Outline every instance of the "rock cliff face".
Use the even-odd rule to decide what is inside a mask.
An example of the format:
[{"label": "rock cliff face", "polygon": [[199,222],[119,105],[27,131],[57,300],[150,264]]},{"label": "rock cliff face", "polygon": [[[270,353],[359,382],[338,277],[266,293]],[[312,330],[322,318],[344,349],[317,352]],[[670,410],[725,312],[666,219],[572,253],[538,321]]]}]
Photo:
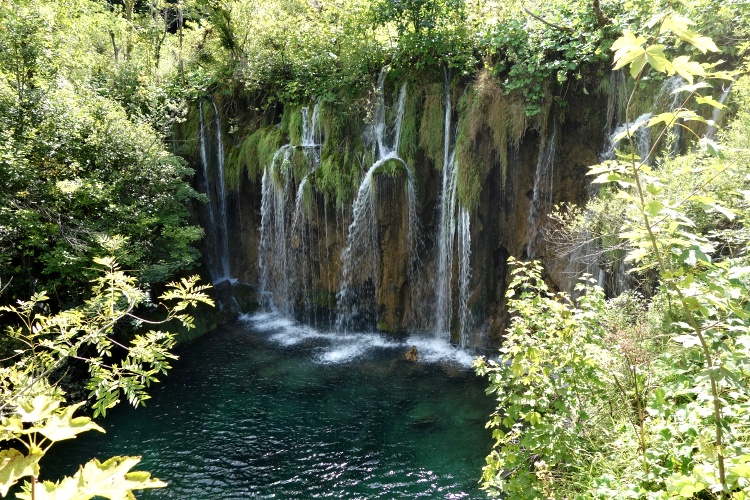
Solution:
[{"label": "rock cliff face", "polygon": [[[607,97],[579,94],[566,96],[567,106],[559,107],[551,97],[540,117],[526,119],[522,105],[503,95],[483,75],[467,85],[449,81],[422,85],[389,83],[383,73],[371,100],[369,118],[340,122],[324,105],[281,109],[276,119],[251,115],[238,101],[219,102],[206,98],[199,110],[200,128],[192,161],[196,168],[196,187],[209,195],[209,205],[196,209],[207,234],[203,249],[213,280],[228,278],[256,286],[262,303],[309,322],[335,325],[341,329],[376,328],[383,331],[436,330],[465,345],[483,344],[499,337],[506,323],[504,296],[508,281],[507,257],[542,259],[552,284],[560,289],[571,290],[576,269],[565,257],[553,255],[544,240],[547,213],[559,202],[584,202],[588,196],[587,167],[596,163],[605,146]],[[226,255],[222,255],[222,238],[226,238]]]}]

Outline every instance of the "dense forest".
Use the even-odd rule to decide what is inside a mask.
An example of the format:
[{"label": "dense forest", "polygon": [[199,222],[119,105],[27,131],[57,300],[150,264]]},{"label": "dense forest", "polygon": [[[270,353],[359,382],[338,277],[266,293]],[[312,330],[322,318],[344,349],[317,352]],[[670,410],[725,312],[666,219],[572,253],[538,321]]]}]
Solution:
[{"label": "dense forest", "polygon": [[331,322],[340,332],[364,327],[395,334],[408,330],[441,332],[456,349],[491,347],[495,354],[477,358],[473,367],[488,383],[498,410],[488,418],[494,444],[480,481],[487,494],[511,498],[747,498],[750,493],[750,229],[750,6],[742,1],[286,0],[8,0],[0,4],[0,319],[2,448],[0,452],[0,494],[25,481],[18,498],[131,498],[132,490],[165,486],[144,472],[131,472],[137,457],[89,462],[73,477],[38,483],[40,459],[54,443],[100,427],[93,421],[123,399],[136,406],[148,398],[147,388],[169,370],[177,332],[191,329],[217,298],[224,319],[250,308],[269,307],[309,323]]}]

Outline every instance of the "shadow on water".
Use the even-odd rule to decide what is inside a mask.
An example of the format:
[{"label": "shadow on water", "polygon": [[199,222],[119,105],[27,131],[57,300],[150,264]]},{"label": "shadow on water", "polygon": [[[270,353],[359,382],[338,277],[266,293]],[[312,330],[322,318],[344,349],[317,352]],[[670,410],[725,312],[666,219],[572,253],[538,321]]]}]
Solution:
[{"label": "shadow on water", "polygon": [[[256,315],[180,347],[180,359],[164,382],[155,388],[146,408],[117,407],[102,423],[108,434],[87,433],[74,442],[60,443],[42,465],[42,477],[58,479],[64,474],[73,474],[78,465],[97,455],[101,459],[115,455],[142,455],[141,468],[170,484],[167,489],[140,492],[138,498],[224,499],[233,498],[485,498],[477,483],[491,443],[490,432],[483,427],[494,406],[484,392],[484,381],[475,377],[466,364],[470,356],[424,342],[414,336],[396,340],[374,333],[344,335],[320,332],[273,316]],[[420,351],[428,361],[413,363],[403,359],[408,346],[422,341]]]}]

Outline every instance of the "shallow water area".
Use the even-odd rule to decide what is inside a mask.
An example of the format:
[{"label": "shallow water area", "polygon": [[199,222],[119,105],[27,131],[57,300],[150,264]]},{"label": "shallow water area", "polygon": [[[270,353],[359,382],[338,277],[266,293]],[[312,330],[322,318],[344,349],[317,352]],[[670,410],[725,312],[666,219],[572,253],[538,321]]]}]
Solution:
[{"label": "shallow water area", "polygon": [[[164,382],[154,388],[147,407],[135,410],[121,406],[100,422],[108,434],[89,433],[72,442],[58,444],[42,468],[43,477],[53,479],[74,473],[78,464],[96,456],[102,460],[113,455],[142,455],[141,469],[170,484],[166,489],[141,491],[137,498],[187,498],[191,499],[246,498],[485,498],[477,483],[491,443],[490,432],[483,427],[494,406],[484,392],[485,381],[478,379],[468,367],[471,355],[440,342],[428,334],[396,338],[377,333],[335,333],[318,330],[269,312],[245,316],[236,324],[211,333],[179,348],[180,359]],[[404,351],[414,344],[419,349],[420,361],[415,363],[404,360]]]}]

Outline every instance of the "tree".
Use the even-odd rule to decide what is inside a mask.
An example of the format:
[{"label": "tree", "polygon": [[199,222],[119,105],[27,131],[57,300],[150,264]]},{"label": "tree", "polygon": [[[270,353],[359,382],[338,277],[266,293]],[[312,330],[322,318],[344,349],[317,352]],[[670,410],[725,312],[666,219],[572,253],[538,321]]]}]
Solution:
[{"label": "tree", "polygon": [[[745,421],[750,400],[750,313],[748,307],[750,276],[746,252],[731,250],[746,244],[747,150],[726,151],[705,137],[698,141],[703,150],[675,158],[657,151],[674,127],[699,137],[687,124],[708,122],[694,110],[698,104],[719,108],[723,106],[708,92],[710,79],[726,79],[730,75],[715,70],[715,65],[693,59],[693,55],[717,50],[712,41],[693,30],[691,21],[673,12],[657,16],[648,26],[653,33],[641,36],[627,31],[614,43],[615,69],[628,69],[633,82],[626,112],[626,149],[616,151],[616,159],[590,168],[595,182],[606,186],[602,194],[622,200],[622,213],[617,214],[618,231],[635,271],[655,274],[660,280],[650,302],[627,294],[605,304],[597,288],[586,286],[577,302],[548,293],[537,269],[522,267],[508,294],[515,317],[498,361],[477,360],[477,371],[490,377],[490,392],[497,394],[499,406],[490,423],[497,441],[485,469],[484,486],[492,492],[521,492],[529,498],[557,495],[584,498],[747,498],[750,491],[750,438]],[[633,123],[632,106],[646,73],[682,76],[686,83],[675,90],[681,102],[676,109]],[[632,138],[638,127],[655,127],[657,138],[645,157],[639,157]],[[683,43],[692,50],[677,56],[671,51]],[[725,229],[727,222],[735,224],[736,236]],[[567,342],[571,331],[579,336]],[[672,48],[661,44],[671,39]]]},{"label": "tree", "polygon": [[135,335],[127,345],[116,333],[126,324],[157,326],[175,320],[187,328],[193,327],[193,319],[186,310],[201,303],[214,305],[204,292],[209,286],[198,285],[196,276],[168,284],[168,290],[160,296],[160,300],[174,302],[171,306],[162,305],[161,318],[155,321],[136,316],[136,310],[148,303],[148,294],[138,287],[136,280],[124,273],[114,257],[95,259],[103,269],[103,274],[92,283],[92,297],[81,306],[51,315],[44,314],[48,298],[43,291],[14,306],[1,307],[0,311],[15,315],[20,323],[8,328],[7,334],[14,347],[12,356],[0,367],[0,439],[15,446],[0,452],[0,492],[5,497],[10,487],[25,477],[29,478],[20,497],[35,500],[50,498],[67,498],[86,499],[98,496],[109,498],[131,498],[130,490],[166,486],[143,472],[129,472],[139,462],[139,457],[114,457],[103,462],[94,460],[82,466],[73,477],[67,477],[56,483],[48,481],[38,484],[39,461],[54,443],[76,437],[79,433],[91,430],[104,431],[88,417],[74,417],[75,412],[85,403],[66,404],[58,376],[62,368],[72,361],[85,363],[90,374],[86,386],[93,401],[94,416],[103,415],[123,398],[136,407],[149,397],[145,390],[170,368],[170,362],[177,357],[169,352],[174,343],[174,335],[166,331],[152,329]]}]

